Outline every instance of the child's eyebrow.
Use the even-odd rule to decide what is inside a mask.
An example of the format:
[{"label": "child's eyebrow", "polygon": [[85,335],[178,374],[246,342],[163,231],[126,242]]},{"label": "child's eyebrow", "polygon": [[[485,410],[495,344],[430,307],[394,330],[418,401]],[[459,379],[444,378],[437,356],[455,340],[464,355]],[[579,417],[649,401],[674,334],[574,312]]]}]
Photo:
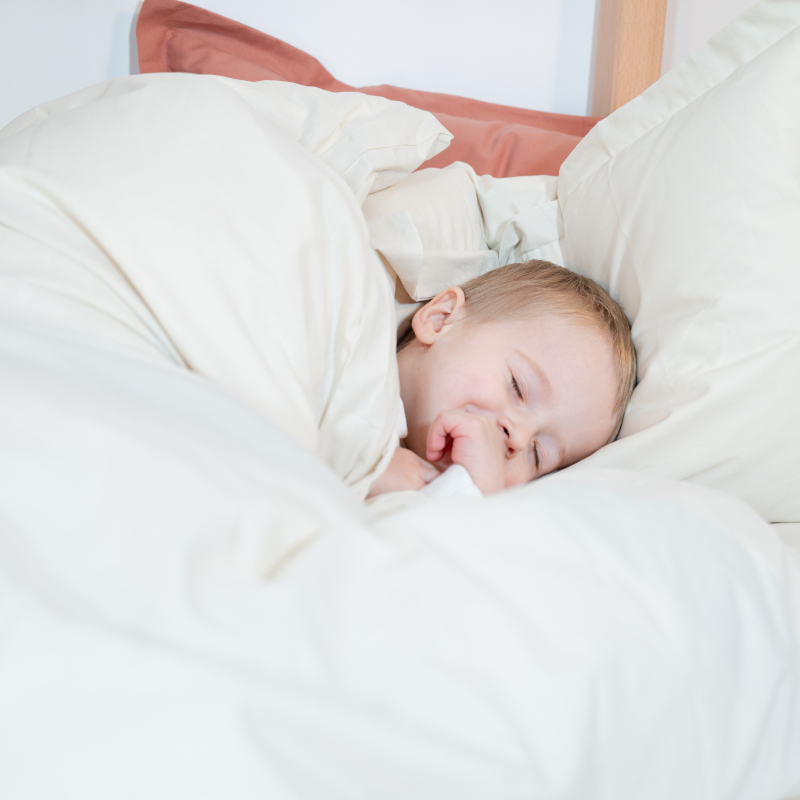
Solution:
[{"label": "child's eyebrow", "polygon": [[540,383],[543,394],[549,398],[552,394],[552,387],[550,382],[544,372],[539,365],[519,349],[514,348],[514,350],[529,366]]}]

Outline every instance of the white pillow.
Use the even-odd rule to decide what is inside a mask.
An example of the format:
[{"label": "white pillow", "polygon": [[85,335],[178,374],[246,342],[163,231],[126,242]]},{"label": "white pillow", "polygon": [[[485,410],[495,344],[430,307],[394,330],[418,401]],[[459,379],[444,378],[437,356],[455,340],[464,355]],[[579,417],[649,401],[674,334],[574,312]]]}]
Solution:
[{"label": "white pillow", "polygon": [[562,263],[560,245],[560,217],[555,199],[556,179],[548,176],[527,176],[504,178],[477,175],[469,165],[457,162],[443,169],[428,168],[417,172],[388,189],[371,194],[362,206],[369,226],[371,243],[397,275],[411,298],[424,301],[452,285],[458,285],[505,264],[536,258]]},{"label": "white pillow", "polygon": [[562,165],[558,187],[565,232],[565,263],[608,287],[630,316],[639,360],[639,379],[621,431],[621,439],[578,466],[614,466],[695,481],[736,493],[773,521],[800,521],[800,147],[800,4],[792,0],[763,0],[648,90],[595,127]]}]

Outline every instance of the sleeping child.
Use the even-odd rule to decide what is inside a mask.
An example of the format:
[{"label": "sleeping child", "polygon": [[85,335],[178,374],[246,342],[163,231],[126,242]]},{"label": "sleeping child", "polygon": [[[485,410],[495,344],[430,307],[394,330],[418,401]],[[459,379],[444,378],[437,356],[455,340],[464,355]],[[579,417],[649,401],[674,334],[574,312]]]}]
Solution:
[{"label": "sleeping child", "polygon": [[423,488],[452,464],[463,466],[481,493],[490,493],[524,483],[585,458],[616,437],[635,382],[635,355],[628,320],[613,299],[596,282],[547,261],[508,265],[441,292],[414,314],[411,328],[398,344],[398,363],[402,404],[405,412],[407,432],[389,465],[369,495]]}]

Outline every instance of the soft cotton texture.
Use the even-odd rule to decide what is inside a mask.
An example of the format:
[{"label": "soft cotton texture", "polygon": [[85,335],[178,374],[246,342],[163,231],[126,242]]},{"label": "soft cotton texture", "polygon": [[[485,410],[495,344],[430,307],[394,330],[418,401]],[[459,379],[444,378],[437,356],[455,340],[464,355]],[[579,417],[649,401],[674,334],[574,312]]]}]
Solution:
[{"label": "soft cotton texture", "polygon": [[331,470],[259,415],[197,375],[103,341],[6,324],[0,332],[0,578],[0,796],[50,799],[65,787],[85,800],[135,793],[146,797],[307,799],[353,797],[488,800],[556,796],[570,800],[774,799],[800,789],[800,561],[743,503],[705,489],[623,473],[599,472],[555,477],[485,500],[434,501],[374,520]]},{"label": "soft cotton texture", "polygon": [[393,186],[370,195],[362,206],[369,226],[371,243],[401,282],[408,295],[415,300],[429,299],[450,286],[458,285],[500,266],[537,258],[563,265],[561,216],[556,199],[557,179],[547,176],[526,176],[499,178],[477,174],[469,165],[458,162],[443,169],[429,168],[420,170]]},{"label": "soft cotton texture", "polygon": [[597,466],[631,469],[708,485],[735,493],[773,522],[800,521],[800,275],[800,182],[797,155],[800,150],[800,5],[788,0],[763,0],[643,94],[598,124],[565,161],[556,184],[540,177],[493,179],[457,164],[445,170],[425,170],[369,198],[364,207],[373,243],[414,299],[426,299],[445,288],[512,261],[541,257],[582,272],[606,287],[631,319],[638,360],[638,383],[625,416],[620,439],[571,469]]},{"label": "soft cotton texture", "polygon": [[565,263],[606,285],[632,319],[640,376],[618,440],[582,465],[623,467],[689,480],[727,490],[752,503],[769,521],[800,521],[800,273],[797,262],[800,251],[800,5],[790,0],[763,0],[639,97],[599,124],[563,164],[557,190],[563,214]]},{"label": "soft cotton texture", "polygon": [[[67,790],[85,800],[122,796],[309,800],[358,797],[481,800],[558,796],[567,800],[762,800],[800,790],[800,562],[742,501],[703,488],[614,470],[561,474],[489,499],[445,501],[424,498],[405,510],[360,501],[397,445],[398,393],[390,283],[372,248],[358,200],[375,161],[354,172],[327,156],[349,141],[387,146],[380,174],[397,175],[410,168],[405,132],[438,129],[421,112],[344,98],[338,119],[324,94],[205,77],[160,75],[128,78],[43,106],[0,134],[0,696],[0,797],[50,800]],[[411,125],[399,130],[379,124],[384,112]],[[296,127],[272,118],[280,107]]]},{"label": "soft cotton texture", "polygon": [[0,314],[13,320],[51,324],[104,337],[198,372],[250,404],[330,464],[343,479],[363,495],[381,472],[398,441],[394,432],[398,391],[389,282],[369,244],[358,204],[371,189],[387,185],[412,170],[450,139],[431,115],[385,99],[327,92],[280,82],[253,83],[190,75],[146,75],[107,82],[30,111],[0,132]]}]

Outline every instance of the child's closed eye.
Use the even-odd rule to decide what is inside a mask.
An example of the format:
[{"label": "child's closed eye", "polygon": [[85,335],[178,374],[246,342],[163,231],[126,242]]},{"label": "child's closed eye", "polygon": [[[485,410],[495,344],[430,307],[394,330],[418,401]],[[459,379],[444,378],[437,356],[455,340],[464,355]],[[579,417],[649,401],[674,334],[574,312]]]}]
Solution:
[{"label": "child's closed eye", "polygon": [[523,399],[523,395],[515,376],[512,373],[511,380],[512,386],[515,392],[521,401]]}]

